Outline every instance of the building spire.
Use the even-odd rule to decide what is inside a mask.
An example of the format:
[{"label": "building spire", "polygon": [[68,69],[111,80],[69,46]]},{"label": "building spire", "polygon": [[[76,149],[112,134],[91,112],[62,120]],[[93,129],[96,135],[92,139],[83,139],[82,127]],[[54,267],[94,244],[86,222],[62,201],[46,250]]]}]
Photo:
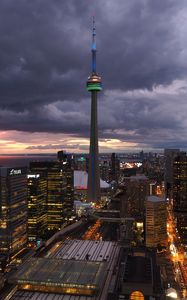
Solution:
[{"label": "building spire", "polygon": [[95,18],[93,15],[93,22],[92,37],[92,74],[96,74],[96,33],[95,22]]}]

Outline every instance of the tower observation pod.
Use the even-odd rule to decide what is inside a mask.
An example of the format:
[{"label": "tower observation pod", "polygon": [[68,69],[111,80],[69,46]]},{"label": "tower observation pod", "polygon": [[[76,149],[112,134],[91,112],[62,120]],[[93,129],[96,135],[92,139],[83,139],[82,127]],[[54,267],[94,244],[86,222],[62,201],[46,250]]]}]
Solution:
[{"label": "tower observation pod", "polygon": [[95,20],[93,16],[92,42],[92,72],[87,81],[87,89],[91,94],[91,115],[90,138],[89,158],[88,177],[88,191],[87,198],[88,202],[98,202],[100,199],[100,176],[99,163],[98,152],[99,154],[98,147],[98,132],[97,109],[97,93],[102,90],[101,81],[101,77],[99,77],[96,71],[96,39]]}]

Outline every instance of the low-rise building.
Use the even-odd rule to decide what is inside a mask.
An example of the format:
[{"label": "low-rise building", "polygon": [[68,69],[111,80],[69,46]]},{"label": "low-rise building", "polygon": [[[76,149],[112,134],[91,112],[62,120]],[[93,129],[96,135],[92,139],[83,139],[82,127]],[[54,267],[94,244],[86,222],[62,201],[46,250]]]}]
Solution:
[{"label": "low-rise building", "polygon": [[160,300],[163,293],[161,282],[160,272],[159,268],[156,263],[155,253],[147,251],[143,249],[135,249],[134,251],[126,254],[123,261],[121,265],[121,277],[119,291],[120,289],[120,294],[118,299],[143,300],[157,299]]}]

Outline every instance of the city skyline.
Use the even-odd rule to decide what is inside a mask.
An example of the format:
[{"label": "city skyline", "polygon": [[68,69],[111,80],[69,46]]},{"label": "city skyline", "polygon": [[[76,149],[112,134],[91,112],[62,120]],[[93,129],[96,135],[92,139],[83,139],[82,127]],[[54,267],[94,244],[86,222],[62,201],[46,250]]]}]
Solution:
[{"label": "city skyline", "polygon": [[174,148],[187,149],[187,125],[185,116],[187,108],[186,98],[187,94],[187,65],[186,36],[187,20],[185,16],[187,12],[187,3],[183,0],[179,2],[175,0],[157,1],[139,1],[131,0],[114,2],[110,0],[104,0],[102,4],[97,0],[89,4],[82,0],[78,4],[75,0],[51,3],[36,0],[31,3],[22,2],[16,3],[12,0],[1,2],[0,7],[1,36],[0,63],[0,117],[0,154],[29,153],[53,153],[61,149],[71,152],[88,152],[89,148],[90,99],[85,90],[85,79],[89,73],[90,51],[90,32],[92,15],[95,14],[97,22],[99,56],[98,61],[98,67],[104,78],[104,90],[100,95],[98,106],[99,130],[99,142],[100,152],[118,152],[146,150],[153,150],[158,151],[164,148]]}]

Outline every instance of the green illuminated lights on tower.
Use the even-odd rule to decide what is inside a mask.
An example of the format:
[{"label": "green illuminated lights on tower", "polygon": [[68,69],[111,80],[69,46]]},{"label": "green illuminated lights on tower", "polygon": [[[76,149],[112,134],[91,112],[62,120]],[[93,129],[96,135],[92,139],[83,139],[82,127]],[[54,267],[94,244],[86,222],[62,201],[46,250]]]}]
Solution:
[{"label": "green illuminated lights on tower", "polygon": [[101,84],[97,83],[88,83],[87,86],[87,91],[101,91],[102,89]]}]

